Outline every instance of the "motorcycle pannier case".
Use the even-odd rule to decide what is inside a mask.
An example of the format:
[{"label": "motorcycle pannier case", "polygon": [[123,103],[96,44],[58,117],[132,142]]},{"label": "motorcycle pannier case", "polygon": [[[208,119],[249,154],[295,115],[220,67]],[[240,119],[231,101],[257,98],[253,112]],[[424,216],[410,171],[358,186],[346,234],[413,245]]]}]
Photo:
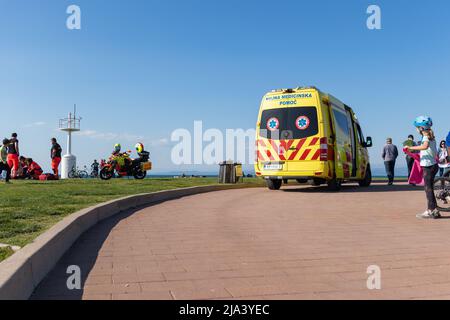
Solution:
[{"label": "motorcycle pannier case", "polygon": [[143,171],[147,171],[151,170],[152,166],[152,163],[150,162],[145,162],[141,164],[141,168]]}]

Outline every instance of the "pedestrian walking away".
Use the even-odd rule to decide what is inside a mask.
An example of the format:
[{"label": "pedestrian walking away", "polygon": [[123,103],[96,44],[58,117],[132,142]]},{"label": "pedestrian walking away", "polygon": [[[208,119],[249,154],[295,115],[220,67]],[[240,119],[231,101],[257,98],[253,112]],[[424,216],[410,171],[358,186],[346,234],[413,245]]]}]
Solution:
[{"label": "pedestrian walking away", "polygon": [[433,123],[431,118],[426,116],[419,116],[413,123],[422,137],[422,142],[420,146],[410,147],[404,147],[411,151],[420,151],[420,166],[422,167],[425,186],[425,190],[427,201],[427,209],[424,213],[416,215],[418,218],[425,219],[435,219],[441,217],[439,210],[437,208],[437,203],[434,191],[434,181],[439,169],[437,161],[437,146],[435,136],[432,127]]},{"label": "pedestrian walking away", "polygon": [[382,155],[383,161],[384,159],[385,168],[388,179],[388,185],[393,185],[395,177],[395,168],[396,160],[398,156],[398,151],[397,147],[393,144],[392,139],[393,138],[387,138],[386,140],[386,144],[383,149]]},{"label": "pedestrian walking away", "polygon": [[6,139],[4,139],[1,146],[0,147],[0,176],[4,170],[6,173],[5,182],[8,183],[10,182],[11,170],[8,164],[7,158],[8,156],[7,150],[7,146],[10,144],[10,140]]}]

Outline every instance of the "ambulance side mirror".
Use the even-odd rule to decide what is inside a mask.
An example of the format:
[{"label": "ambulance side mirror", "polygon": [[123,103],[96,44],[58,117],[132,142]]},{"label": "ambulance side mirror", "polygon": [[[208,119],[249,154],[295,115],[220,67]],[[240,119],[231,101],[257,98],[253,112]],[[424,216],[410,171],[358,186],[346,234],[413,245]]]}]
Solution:
[{"label": "ambulance side mirror", "polygon": [[371,137],[367,137],[366,139],[365,146],[367,148],[369,148],[373,146],[373,142]]}]

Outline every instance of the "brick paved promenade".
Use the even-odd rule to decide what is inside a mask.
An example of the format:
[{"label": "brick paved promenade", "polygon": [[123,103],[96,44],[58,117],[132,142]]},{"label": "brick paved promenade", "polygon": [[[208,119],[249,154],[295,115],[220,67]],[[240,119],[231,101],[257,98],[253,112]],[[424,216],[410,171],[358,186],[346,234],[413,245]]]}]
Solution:
[{"label": "brick paved promenade", "polygon": [[[197,195],[163,203],[132,213],[121,214],[103,222],[84,234],[43,282],[32,297],[39,299],[296,299],[392,299],[436,298],[450,299],[450,219],[444,219],[431,221],[417,220],[414,214],[424,211],[425,197],[422,190],[403,185],[391,187],[376,185],[367,190],[348,185],[339,193],[327,193],[322,189],[294,186],[276,192],[265,189],[233,190]],[[66,286],[66,269],[68,265],[80,265],[83,278],[83,290],[69,291]],[[376,264],[381,268],[382,290],[367,290],[367,266]]]}]

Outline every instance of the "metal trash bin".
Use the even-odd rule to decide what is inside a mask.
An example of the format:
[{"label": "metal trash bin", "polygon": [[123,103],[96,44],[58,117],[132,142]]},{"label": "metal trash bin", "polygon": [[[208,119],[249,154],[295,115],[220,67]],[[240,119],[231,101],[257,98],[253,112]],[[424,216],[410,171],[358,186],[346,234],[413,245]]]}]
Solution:
[{"label": "metal trash bin", "polygon": [[239,182],[243,182],[243,177],[242,164],[240,163],[235,163],[231,161],[224,161],[219,164],[220,168],[219,175],[219,183],[224,184],[230,183],[231,184],[235,184]]}]

